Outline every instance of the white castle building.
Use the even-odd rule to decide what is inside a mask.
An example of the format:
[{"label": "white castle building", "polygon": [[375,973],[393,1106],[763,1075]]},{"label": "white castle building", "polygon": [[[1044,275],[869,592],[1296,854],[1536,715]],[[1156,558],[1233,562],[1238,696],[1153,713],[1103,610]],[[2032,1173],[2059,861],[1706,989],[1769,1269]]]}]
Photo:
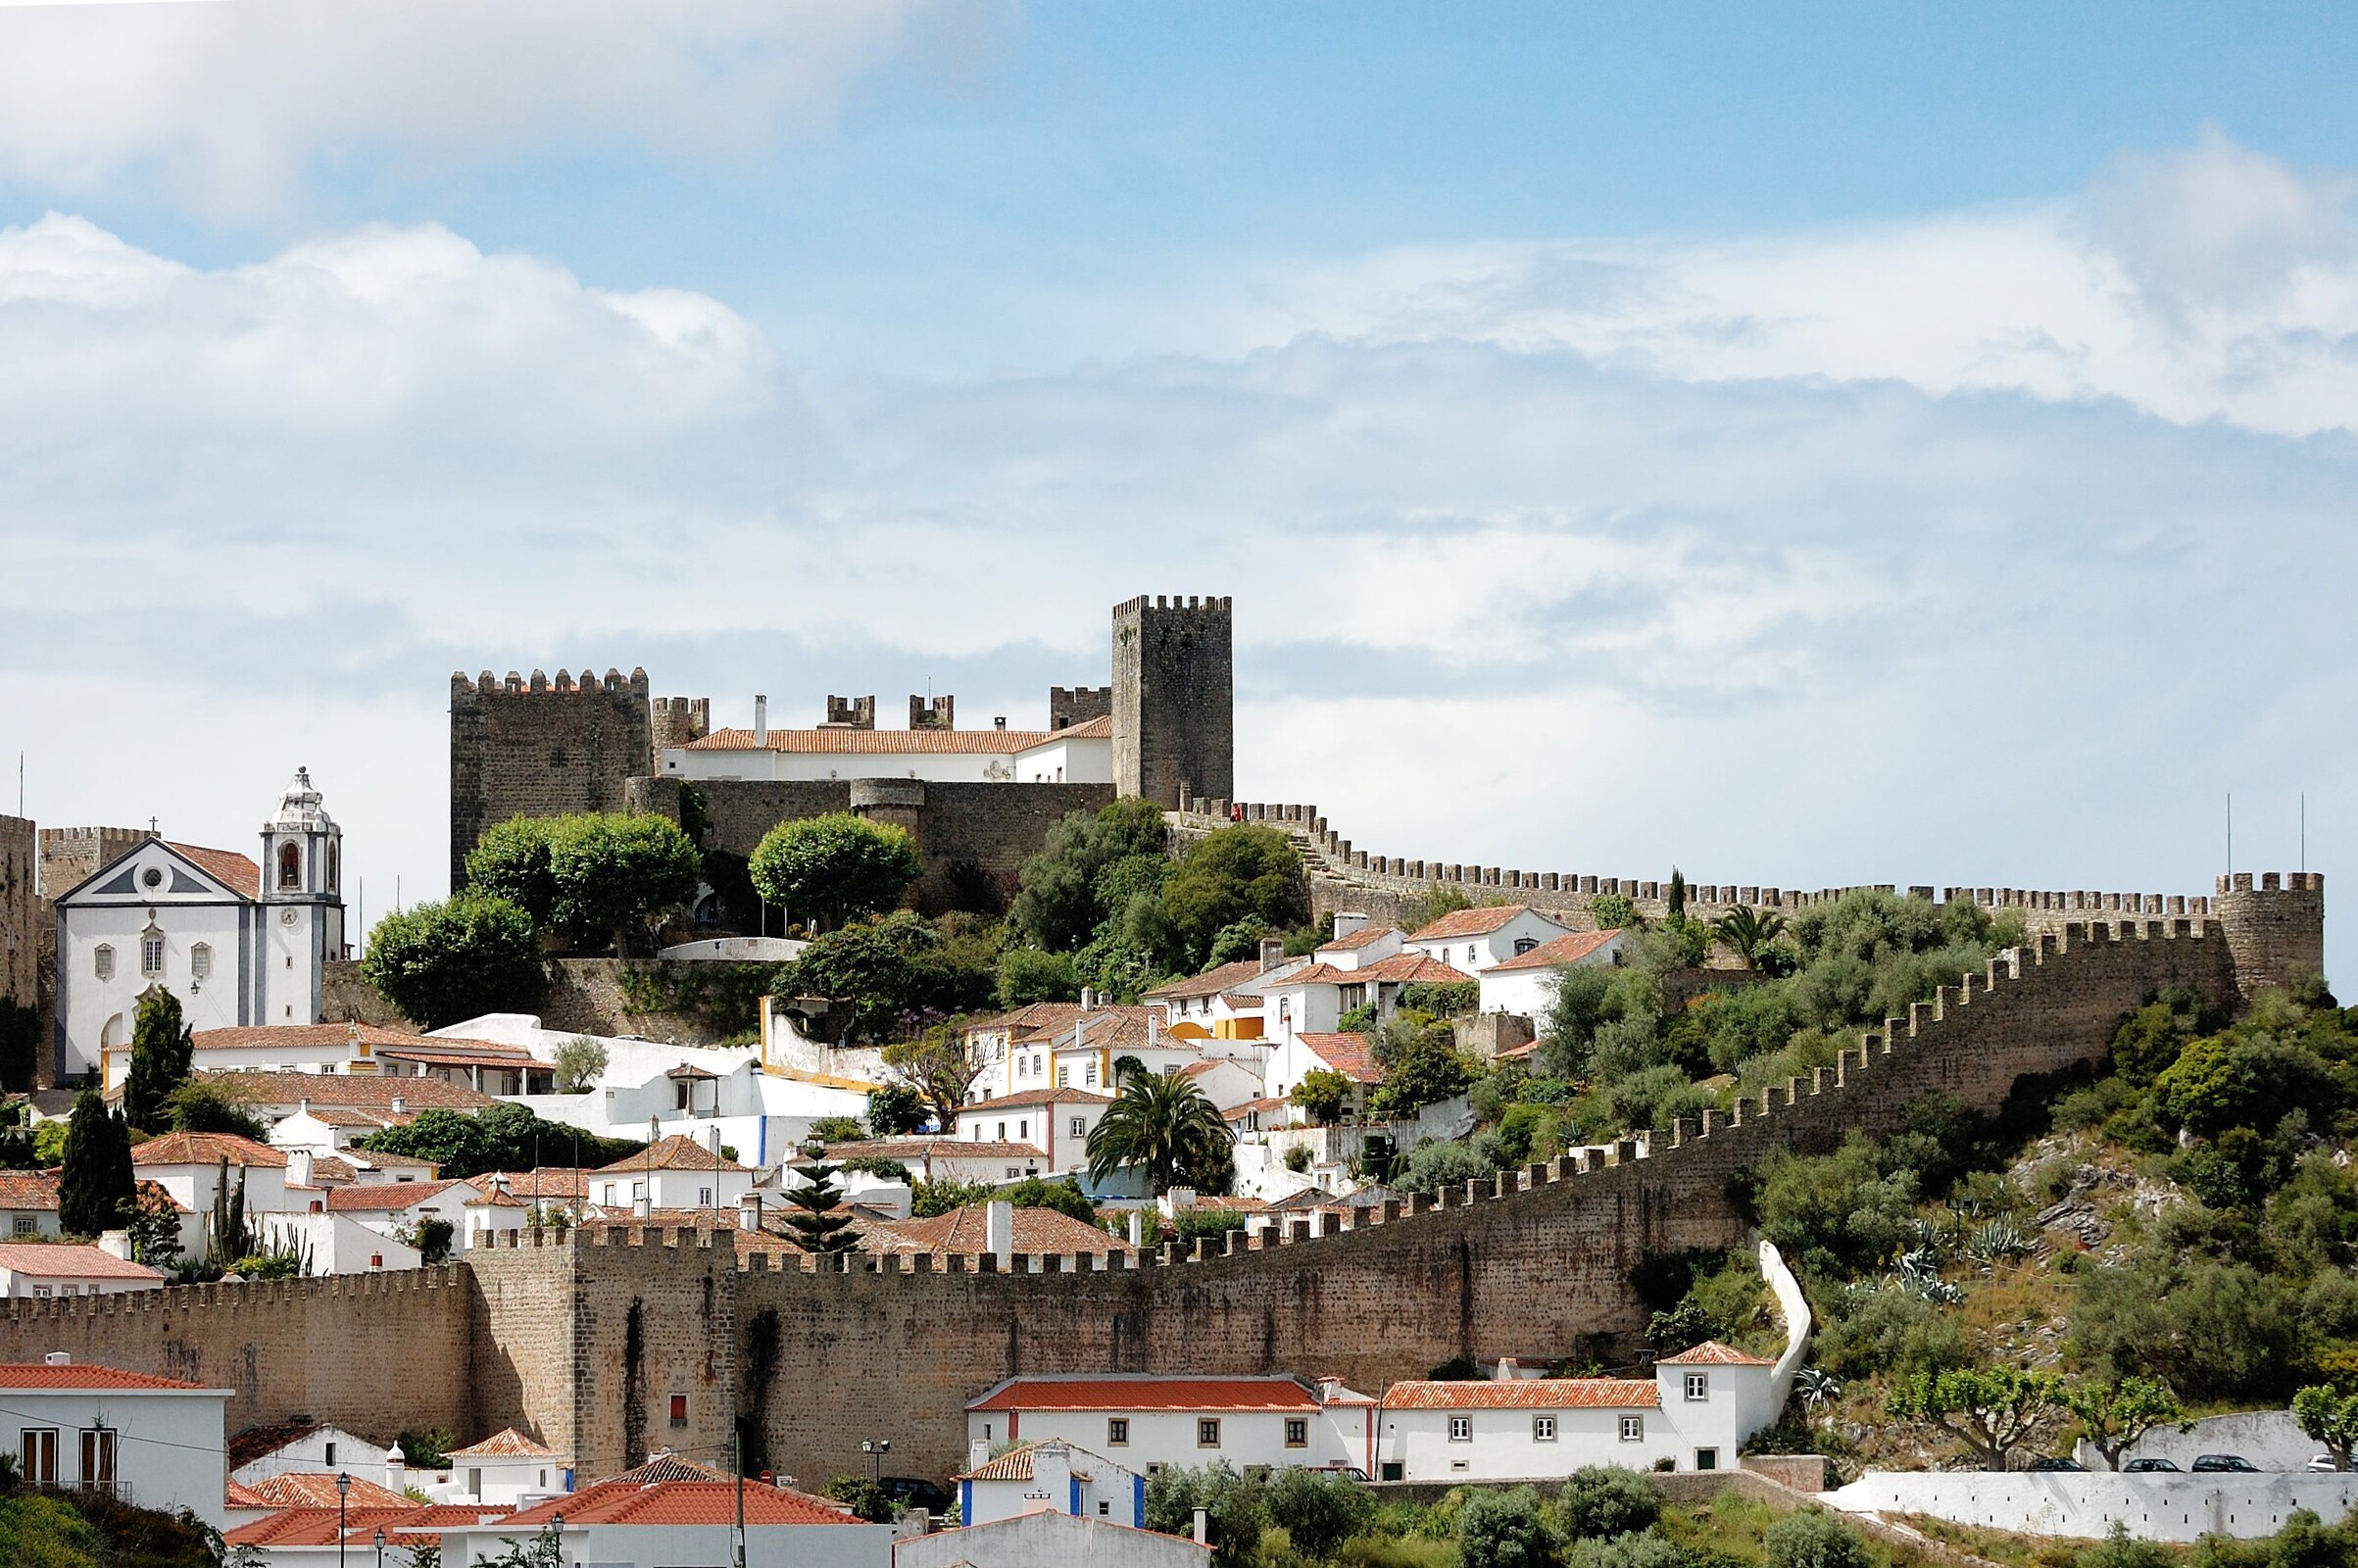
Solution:
[{"label": "white castle building", "polygon": [[262,827],[262,863],[237,853],[147,838],[57,897],[56,1069],[61,1083],[94,1072],[110,1088],[127,1072],[129,1044],[140,998],[155,988],[178,998],[188,1026],[196,1030],[319,1023],[326,961],[346,956],[340,829],[324,811],[306,769],[297,769],[273,817]]}]

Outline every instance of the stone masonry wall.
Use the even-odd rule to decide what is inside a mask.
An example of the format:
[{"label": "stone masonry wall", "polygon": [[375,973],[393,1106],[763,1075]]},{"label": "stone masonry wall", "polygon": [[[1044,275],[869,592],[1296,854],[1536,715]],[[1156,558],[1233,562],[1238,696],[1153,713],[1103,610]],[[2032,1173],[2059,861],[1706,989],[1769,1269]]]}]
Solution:
[{"label": "stone masonry wall", "polygon": [[1139,596],[1115,606],[1112,612],[1112,749],[1116,792],[1177,807],[1186,794],[1226,797],[1233,787],[1233,636],[1231,599],[1224,597]]},{"label": "stone masonry wall", "polygon": [[[1204,1243],[1198,1258],[1110,1273],[1080,1273],[1077,1259],[1018,1260],[1011,1276],[860,1271],[845,1275],[738,1269],[731,1250],[692,1231],[638,1233],[639,1241],[494,1250],[475,1259],[483,1277],[560,1267],[578,1284],[573,1441],[592,1470],[623,1460],[677,1393],[690,1396],[687,1443],[724,1442],[728,1418],[756,1393],[727,1383],[747,1327],[764,1310],[777,1313],[783,1355],[764,1420],[773,1462],[808,1479],[855,1468],[860,1438],[888,1437],[915,1473],[945,1473],[961,1455],[961,1405],[997,1378],[1018,1372],[1115,1370],[1335,1374],[1373,1389],[1459,1354],[1548,1360],[1631,1341],[1643,1325],[1627,1273],[1647,1251],[1732,1245],[1742,1229],[1728,1197],[1731,1179],[1777,1146],[1822,1152],[1854,1130],[1889,1131],[1909,1099],[1938,1088],[1985,1109],[2000,1102],[2022,1074],[2054,1070],[2101,1052],[2119,1018],[2164,985],[2186,984],[2223,999],[2240,989],[2234,948],[2212,922],[2143,920],[2072,925],[1913,1009],[1826,1070],[1659,1138],[1647,1158],[1626,1144],[1619,1161],[1588,1169],[1562,1160],[1378,1215],[1359,1229],[1254,1250]],[[640,1329],[630,1344],[617,1337],[637,1302]]]},{"label": "stone masonry wall", "polygon": [[465,858],[485,828],[515,816],[622,809],[625,781],[655,767],[648,677],[642,668],[625,677],[611,668],[602,680],[585,667],[578,683],[562,668],[552,681],[537,669],[527,679],[512,671],[502,683],[485,670],[476,681],[456,673],[451,682],[451,887],[465,886]]},{"label": "stone masonry wall", "polygon": [[[549,988],[536,1009],[546,1029],[617,1037],[630,1034],[686,1045],[717,1045],[720,1036],[708,1020],[686,1013],[636,1008],[621,977],[627,968],[681,978],[712,969],[709,963],[675,960],[645,960],[594,957],[548,959]],[[331,960],[326,965],[321,1017],[330,1022],[355,1021],[378,1027],[416,1032],[417,1026],[376,993],[361,975],[360,960]]]},{"label": "stone masonry wall", "polygon": [[37,834],[31,819],[0,814],[0,1000],[27,1008],[38,1006],[38,962],[41,947],[38,919],[40,904],[37,894]]}]

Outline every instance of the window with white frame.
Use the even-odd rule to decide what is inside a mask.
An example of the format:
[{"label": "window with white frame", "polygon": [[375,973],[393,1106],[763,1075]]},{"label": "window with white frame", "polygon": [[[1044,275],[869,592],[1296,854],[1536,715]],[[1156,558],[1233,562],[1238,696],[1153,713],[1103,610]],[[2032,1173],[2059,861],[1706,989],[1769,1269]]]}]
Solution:
[{"label": "window with white frame", "polygon": [[1085,1064],[1084,1082],[1086,1087],[1093,1088],[1097,1087],[1099,1083],[1099,1062],[1092,1056]]},{"label": "window with white frame", "polygon": [[1527,938],[1517,938],[1513,945],[1513,955],[1519,956],[1534,951],[1539,945],[1535,939]]},{"label": "window with white frame", "polygon": [[1701,1447],[1695,1450],[1695,1466],[1697,1471],[1712,1471],[1717,1469],[1717,1449],[1713,1447]]},{"label": "window with white frame", "polygon": [[1106,1442],[1109,1446],[1126,1446],[1129,1441],[1129,1420],[1125,1418],[1108,1418],[1107,1425]]},{"label": "window with white frame", "polygon": [[713,1201],[713,1195],[714,1189],[711,1187],[699,1187],[699,1206],[711,1206]]},{"label": "window with white frame", "polygon": [[94,974],[97,979],[103,981],[111,980],[115,974],[115,952],[111,945],[101,944],[93,952]]},{"label": "window with white frame", "polygon": [[156,976],[163,974],[165,963],[165,939],[161,932],[152,927],[141,938],[141,973],[145,976]]},{"label": "window with white frame", "polygon": [[1074,1116],[1068,1119],[1068,1136],[1075,1138],[1085,1138],[1087,1133],[1087,1125],[1085,1117],[1079,1116]]},{"label": "window with white frame", "polygon": [[1684,1376],[1684,1395],[1687,1401],[1694,1402],[1706,1401],[1709,1397],[1709,1378],[1707,1373],[1690,1372]]},{"label": "window with white frame", "polygon": [[193,979],[201,981],[211,977],[213,951],[210,945],[199,942],[190,949],[190,971]]},{"label": "window with white frame", "polygon": [[1056,1069],[1056,1087],[1062,1088],[1070,1086],[1070,1063],[1058,1062]]},{"label": "window with white frame", "polygon": [[1645,1436],[1645,1424],[1643,1415],[1630,1414],[1620,1417],[1619,1430],[1620,1441],[1626,1443],[1644,1442]]},{"label": "window with white frame", "polygon": [[1290,1448],[1307,1447],[1307,1419],[1300,1417],[1285,1418],[1284,1427],[1284,1445]]},{"label": "window with white frame", "polygon": [[1203,1447],[1218,1448],[1221,1439],[1221,1422],[1215,1418],[1200,1418],[1198,1424],[1198,1446]]},{"label": "window with white frame", "polygon": [[1534,1417],[1533,1426],[1533,1438],[1535,1442],[1554,1442],[1557,1438],[1557,1418],[1552,1415],[1539,1415]]},{"label": "window with white frame", "polygon": [[1448,1424],[1448,1440],[1454,1443],[1470,1442],[1472,1437],[1471,1420],[1470,1415],[1450,1415]]}]

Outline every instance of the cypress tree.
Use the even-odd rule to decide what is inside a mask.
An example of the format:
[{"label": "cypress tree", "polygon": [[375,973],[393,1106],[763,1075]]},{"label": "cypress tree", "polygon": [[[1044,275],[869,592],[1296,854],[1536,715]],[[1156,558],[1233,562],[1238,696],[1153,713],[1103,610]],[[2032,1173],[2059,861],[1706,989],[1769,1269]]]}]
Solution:
[{"label": "cypress tree", "polygon": [[162,1131],[169,1118],[166,1099],[188,1079],[193,1063],[193,1041],[177,998],[159,986],[150,990],[140,1001],[133,1029],[130,1067],[124,1084],[123,1112],[129,1126],[146,1131]]},{"label": "cypress tree", "polygon": [[781,1220],[795,1242],[806,1251],[831,1257],[860,1250],[860,1239],[852,1229],[854,1221],[850,1213],[838,1211],[843,1198],[835,1180],[837,1166],[821,1161],[793,1166],[809,1185],[786,1194],[793,1208]]},{"label": "cypress tree", "polygon": [[61,1229],[67,1234],[91,1236],[125,1225],[135,1198],[127,1123],[117,1113],[110,1113],[96,1089],[84,1089],[77,1098],[69,1124],[60,1175],[59,1196]]}]

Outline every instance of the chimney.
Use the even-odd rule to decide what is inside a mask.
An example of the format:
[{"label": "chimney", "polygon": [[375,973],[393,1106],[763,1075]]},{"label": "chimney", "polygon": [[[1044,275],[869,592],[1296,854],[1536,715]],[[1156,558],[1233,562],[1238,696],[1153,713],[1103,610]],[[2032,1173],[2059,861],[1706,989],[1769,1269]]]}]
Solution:
[{"label": "chimney", "polygon": [[406,1097],[395,1095],[390,1099],[390,1113],[397,1117],[407,1114]]},{"label": "chimney", "polygon": [[768,731],[765,695],[758,694],[755,699],[753,732],[754,742],[757,747],[766,746],[768,738]]},{"label": "chimney", "polygon": [[1127,1243],[1133,1250],[1143,1248],[1143,1220],[1144,1210],[1140,1208],[1132,1208],[1127,1215]]},{"label": "chimney", "polygon": [[994,719],[994,725],[996,730],[1005,732],[1007,720],[1005,715],[997,715]]},{"label": "chimney", "polygon": [[708,1152],[717,1165],[721,1158],[721,1140],[719,1130],[715,1124],[708,1127],[706,1140]]},{"label": "chimney", "polygon": [[1192,1538],[1198,1545],[1208,1545],[1208,1528],[1207,1513],[1204,1508],[1199,1507],[1193,1510]]},{"label": "chimney", "polygon": [[976,1438],[969,1443],[969,1470],[979,1470],[991,1460],[990,1443],[986,1439]]},{"label": "chimney", "polygon": [[313,1186],[314,1174],[314,1160],[312,1152],[308,1149],[298,1149],[290,1152],[288,1161],[287,1185],[307,1188]]},{"label": "chimney", "polygon": [[113,1257],[125,1261],[131,1261],[132,1248],[127,1230],[109,1230],[101,1233],[97,1245],[101,1251]]},{"label": "chimney", "polygon": [[1518,1368],[1517,1360],[1511,1356],[1500,1356],[1496,1364],[1495,1381],[1507,1382],[1516,1380]]},{"label": "chimney", "polygon": [[1012,1227],[1013,1205],[1007,1200],[992,1200],[986,1206],[986,1248],[996,1255],[999,1269],[1004,1272],[1009,1267],[1012,1251]]},{"label": "chimney", "polygon": [[44,1364],[51,1367],[68,1367],[74,1364],[71,1352],[63,1351],[51,1351],[44,1355]]},{"label": "chimney", "polygon": [[1286,962],[1285,944],[1282,938],[1264,937],[1259,946],[1259,971],[1264,975],[1282,966]]},{"label": "chimney", "polygon": [[1095,994],[1093,987],[1083,986],[1080,991],[1079,1005],[1086,1012],[1095,1006]]},{"label": "chimney", "polygon": [[307,1116],[311,1113],[312,1103],[308,1097],[299,1099],[297,1114]]},{"label": "chimney", "polygon": [[1337,911],[1334,916],[1333,937],[1338,940],[1353,934],[1365,928],[1369,923],[1369,917],[1363,912]]},{"label": "chimney", "polygon": [[748,1231],[759,1231],[762,1224],[763,1207],[761,1195],[757,1191],[749,1190],[739,1200],[739,1228]]},{"label": "chimney", "polygon": [[633,1198],[632,1210],[634,1218],[643,1221],[650,1219],[652,1212],[652,1200],[651,1184],[645,1184]]},{"label": "chimney", "polygon": [[387,1450],[384,1461],[385,1479],[384,1486],[398,1495],[406,1490],[406,1455],[396,1441]]}]

